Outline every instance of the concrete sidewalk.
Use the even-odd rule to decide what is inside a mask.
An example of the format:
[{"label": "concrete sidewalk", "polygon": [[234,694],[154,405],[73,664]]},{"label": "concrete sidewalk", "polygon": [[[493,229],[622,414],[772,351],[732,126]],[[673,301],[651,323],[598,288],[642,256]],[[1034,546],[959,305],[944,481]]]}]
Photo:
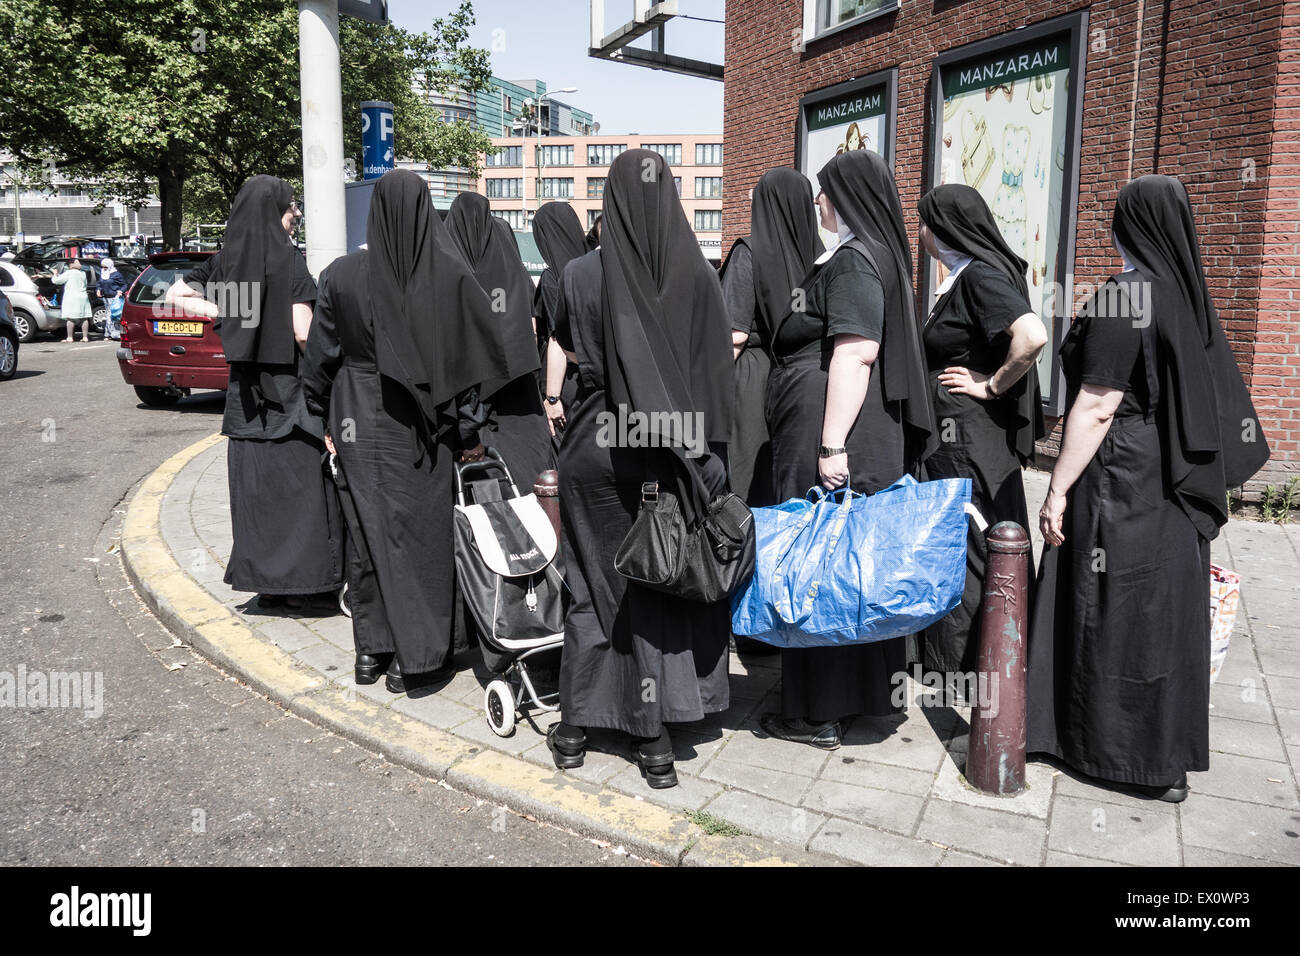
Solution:
[{"label": "concrete sidewalk", "polygon": [[[867,864],[960,865],[1300,865],[1300,529],[1234,520],[1215,544],[1214,559],[1243,577],[1243,606],[1224,669],[1211,693],[1211,771],[1191,776],[1192,796],[1182,805],[1170,805],[1095,786],[1044,763],[1029,764],[1029,791],[1014,799],[987,797],[968,790],[961,776],[968,728],[966,710],[913,706],[903,719],[859,719],[847,730],[842,749],[831,753],[764,737],[758,715],[779,708],[779,657],[732,658],[732,708],[697,724],[674,728],[681,786],[664,792],[648,789],[619,739],[594,733],[584,768],[555,772],[542,737],[556,715],[538,714],[521,720],[512,738],[495,737],[483,715],[483,688],[489,676],[475,652],[465,655],[457,675],[439,688],[396,697],[378,685],[354,686],[351,621],[343,616],[316,618],[264,612],[221,582],[231,545],[224,441],[213,439],[195,446],[159,470],[133,502],[123,542],[124,558],[143,595],[178,636],[289,708],[454,784],[674,862],[707,863],[848,861]],[[1029,475],[1032,515],[1045,489],[1045,475]]]}]

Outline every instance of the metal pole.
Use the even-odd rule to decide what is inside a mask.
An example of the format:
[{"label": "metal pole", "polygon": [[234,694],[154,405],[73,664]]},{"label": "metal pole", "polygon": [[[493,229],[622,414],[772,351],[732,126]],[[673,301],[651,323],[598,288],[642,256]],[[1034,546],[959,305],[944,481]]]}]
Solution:
[{"label": "metal pole", "polygon": [[1011,797],[1024,791],[1026,732],[1025,665],[1030,541],[1024,529],[1016,523],[1004,520],[987,531],[987,562],[982,601],[980,643],[977,672],[978,687],[970,721],[969,750],[965,775],[971,786],[984,793]]},{"label": "metal pole", "polygon": [[300,60],[304,201],[308,243],[306,256],[309,271],[316,276],[331,262],[346,253],[346,235],[338,7],[338,0],[299,0]]}]

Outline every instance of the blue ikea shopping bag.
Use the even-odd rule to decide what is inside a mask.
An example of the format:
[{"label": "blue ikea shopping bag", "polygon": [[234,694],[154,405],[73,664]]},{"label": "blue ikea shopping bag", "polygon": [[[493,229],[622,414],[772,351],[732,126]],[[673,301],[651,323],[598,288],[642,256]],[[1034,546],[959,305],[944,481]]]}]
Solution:
[{"label": "blue ikea shopping bag", "polygon": [[811,489],[807,498],[789,500],[775,507],[755,508],[756,567],[748,586],[732,598],[732,632],[781,647],[800,648],[867,643],[913,634],[946,616],[961,601],[966,575],[967,519],[964,508],[972,496],[970,479],[946,479],[922,482],[906,476],[871,497],[844,489],[829,496],[819,488]]}]

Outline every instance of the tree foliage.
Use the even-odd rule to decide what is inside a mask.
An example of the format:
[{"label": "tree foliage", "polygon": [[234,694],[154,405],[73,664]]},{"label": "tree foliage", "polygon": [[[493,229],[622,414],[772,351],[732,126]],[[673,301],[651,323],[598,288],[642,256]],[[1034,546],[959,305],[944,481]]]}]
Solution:
[{"label": "tree foliage", "polygon": [[[301,156],[297,6],[293,0],[4,0],[0,5],[0,53],[0,149],[12,151],[37,182],[52,162],[67,176],[100,181],[93,194],[101,203],[114,198],[138,208],[151,193],[162,199],[165,242],[170,248],[179,243],[183,208],[190,222],[222,220],[241,183],[259,171],[300,180]],[[417,90],[483,89],[489,76],[487,52],[466,46],[473,8],[468,1],[421,33],[345,19],[339,28],[346,152],[360,169],[360,101],[378,99],[394,102],[399,155],[435,166],[477,167],[477,154],[489,147],[488,138],[468,123],[445,124]]]}]

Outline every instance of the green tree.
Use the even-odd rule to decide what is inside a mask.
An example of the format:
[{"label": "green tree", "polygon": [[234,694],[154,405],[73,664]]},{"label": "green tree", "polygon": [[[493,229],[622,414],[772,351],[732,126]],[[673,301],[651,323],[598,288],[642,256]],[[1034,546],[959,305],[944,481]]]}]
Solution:
[{"label": "green tree", "polygon": [[[99,180],[97,199],[120,198],[136,208],[152,193],[160,197],[165,244],[179,245],[183,210],[198,219],[222,219],[241,183],[259,171],[297,180],[301,171],[297,5],[291,0],[3,0],[0,9],[0,93],[0,148],[13,152],[35,177],[53,161],[65,175]],[[485,87],[489,73],[486,52],[467,47],[472,5],[466,2],[421,33],[345,20],[340,31],[346,150],[360,164],[358,102],[384,98],[394,103],[400,155],[436,166],[457,165],[477,169],[478,154],[489,147],[489,138],[467,123],[445,124],[412,88],[441,92],[457,87],[472,92]],[[195,194],[186,201],[187,183]]]}]

